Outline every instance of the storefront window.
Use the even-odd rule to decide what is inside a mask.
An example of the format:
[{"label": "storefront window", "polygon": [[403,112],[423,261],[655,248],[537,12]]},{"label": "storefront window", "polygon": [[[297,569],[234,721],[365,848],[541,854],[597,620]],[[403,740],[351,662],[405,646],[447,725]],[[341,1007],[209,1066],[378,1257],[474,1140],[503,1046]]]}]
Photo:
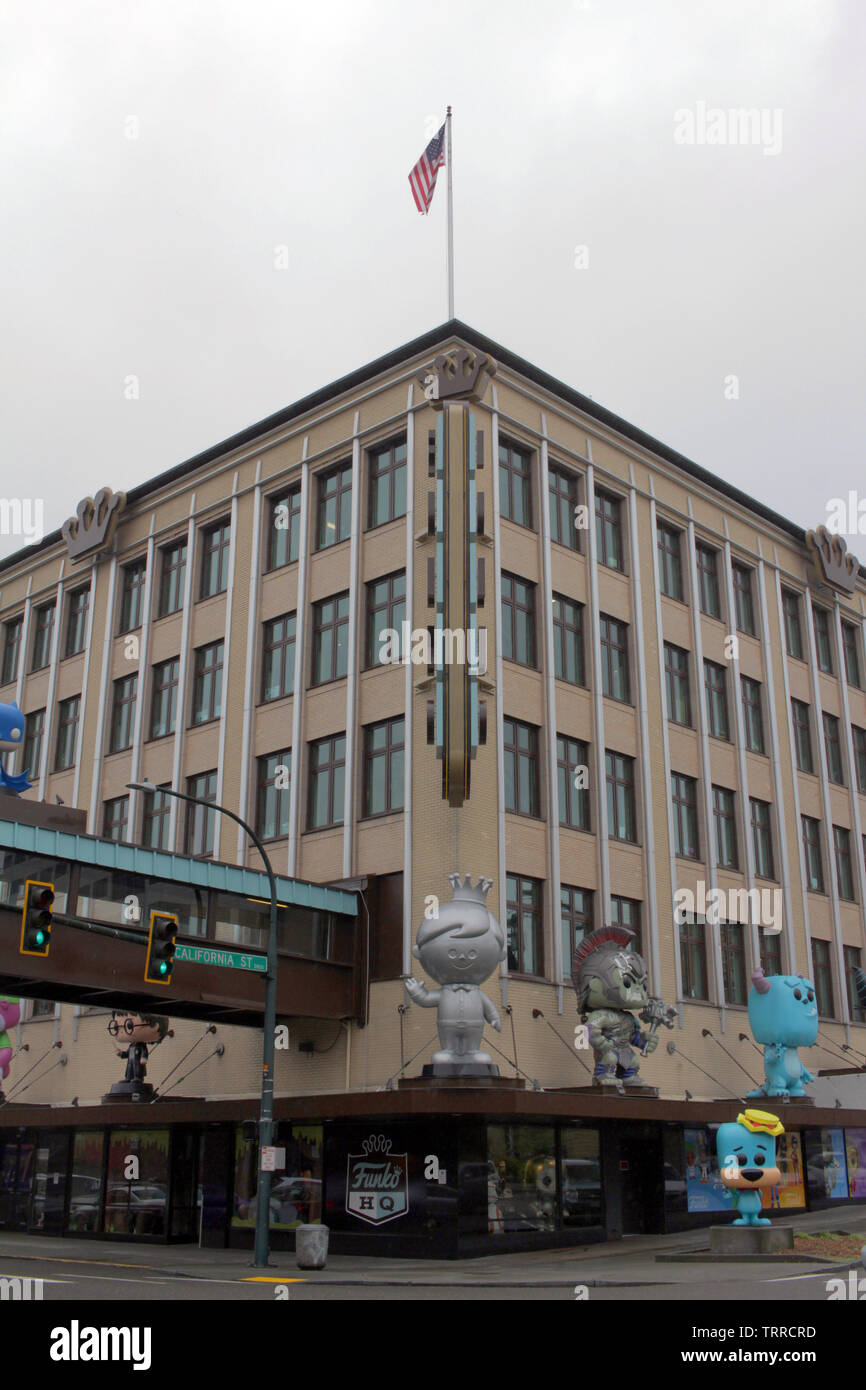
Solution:
[{"label": "storefront window", "polygon": [[[280,1124],[276,1140],[277,1147],[285,1147],[286,1168],[271,1175],[270,1229],[293,1230],[300,1224],[318,1224],[322,1219],[322,1188],[323,1130],[321,1124],[296,1125]],[[256,1139],[245,1137],[242,1126],[237,1126],[235,1144],[235,1172],[232,1226],[236,1228],[251,1228],[255,1226],[257,1190],[258,1144]]]},{"label": "storefront window", "polygon": [[850,1128],[845,1130],[846,1151],[850,1196],[861,1201],[866,1200],[866,1128]]},{"label": "storefront window", "polygon": [[113,1130],[110,1135],[104,1228],[106,1233],[136,1236],[165,1236],[169,1185],[168,1181],[169,1131],[165,1130]]},{"label": "storefront window", "polygon": [[562,1224],[564,1228],[604,1225],[604,1215],[600,1155],[600,1133],[595,1128],[563,1128],[561,1132],[561,1178]]},{"label": "storefront window", "polygon": [[842,1128],[823,1128],[804,1131],[807,1183],[811,1201],[846,1198],[849,1194],[845,1137]]},{"label": "storefront window", "polygon": [[12,1137],[0,1143],[0,1228],[26,1230],[35,1149],[33,1132],[28,1132],[27,1137]]},{"label": "storefront window", "polygon": [[70,1232],[95,1232],[100,1229],[100,1210],[103,1192],[103,1169],[104,1135],[102,1131],[78,1131],[74,1137],[70,1184],[70,1195],[67,1228]]},{"label": "storefront window", "polygon": [[62,1131],[43,1131],[39,1136],[35,1153],[34,1180],[30,1229],[62,1234],[63,1217],[69,1145],[68,1134]]},{"label": "storefront window", "polygon": [[492,1235],[555,1230],[557,1225],[556,1169],[554,1131],[553,1127],[506,1125],[489,1125],[487,1131],[488,1157],[488,1231]]}]

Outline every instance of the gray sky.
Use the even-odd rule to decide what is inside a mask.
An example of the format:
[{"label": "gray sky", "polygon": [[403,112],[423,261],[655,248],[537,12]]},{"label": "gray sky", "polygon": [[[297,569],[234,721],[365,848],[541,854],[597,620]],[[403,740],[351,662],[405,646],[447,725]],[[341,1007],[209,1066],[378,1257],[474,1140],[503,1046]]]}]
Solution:
[{"label": "gray sky", "polygon": [[[405,0],[201,0],[20,0],[0,7],[0,161],[2,165],[2,497],[44,497],[46,531],[101,485],[127,489],[445,320],[443,178],[427,219],[416,212],[406,176],[450,102],[453,107],[457,316],[805,526],[825,521],[827,500],[859,487],[864,498],[864,64],[866,8],[860,0],[515,0],[414,5]],[[740,144],[726,112],[746,107],[763,111],[764,133]],[[0,556],[20,547],[22,538],[0,535]],[[849,547],[866,559],[866,536],[848,535]],[[126,399],[134,375],[141,395]]]}]

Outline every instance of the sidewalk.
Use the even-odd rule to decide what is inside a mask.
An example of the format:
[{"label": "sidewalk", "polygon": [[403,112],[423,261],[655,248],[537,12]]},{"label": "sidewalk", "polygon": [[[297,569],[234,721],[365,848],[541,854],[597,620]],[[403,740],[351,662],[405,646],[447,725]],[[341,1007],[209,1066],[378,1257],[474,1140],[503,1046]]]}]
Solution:
[{"label": "sidewalk", "polygon": [[[727,1282],[735,1280],[745,1269],[770,1271],[771,1265],[656,1263],[654,1254],[696,1251],[709,1246],[707,1229],[671,1235],[637,1236],[574,1249],[497,1254],[463,1260],[390,1259],[381,1257],[330,1255],[325,1271],[299,1271],[293,1251],[274,1251],[267,1272],[252,1268],[252,1251],[200,1249],[191,1245],[145,1245],[10,1233],[0,1234],[0,1261],[3,1257],[82,1266],[89,1265],[141,1271],[143,1276],[159,1273],[199,1280],[248,1280],[266,1277],[269,1282],[297,1280],[334,1285],[489,1287],[565,1287],[580,1283],[589,1287],[679,1284],[712,1277]],[[866,1246],[866,1203],[840,1209],[784,1217],[772,1223],[805,1231],[861,1231]],[[851,1267],[779,1260],[779,1273]]]}]

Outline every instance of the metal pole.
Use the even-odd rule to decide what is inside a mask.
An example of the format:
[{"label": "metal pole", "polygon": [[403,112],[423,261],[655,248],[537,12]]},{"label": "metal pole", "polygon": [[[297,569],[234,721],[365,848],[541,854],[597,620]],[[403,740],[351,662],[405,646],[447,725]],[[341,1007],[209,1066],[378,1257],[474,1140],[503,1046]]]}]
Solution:
[{"label": "metal pole", "polygon": [[[261,1150],[272,1145],[273,1133],[273,1110],[278,953],[277,948],[277,898],[276,881],[270,861],[259,837],[251,827],[233,812],[224,807],[184,793],[162,788],[164,795],[180,799],[218,811],[235,821],[249,836],[260,854],[268,877],[271,893],[263,1033],[262,1082],[259,1127],[259,1166],[257,1189],[254,1268],[267,1268],[269,1263],[269,1209],[271,1186],[271,1172],[261,1170]],[[152,784],[126,784],[131,789],[146,791],[160,790]]]},{"label": "metal pole", "polygon": [[450,104],[447,108],[446,121],[447,220],[447,249],[446,254],[448,301],[448,315],[449,321],[455,317],[454,295],[454,266],[453,225],[452,182],[452,149],[451,126],[451,109]]}]

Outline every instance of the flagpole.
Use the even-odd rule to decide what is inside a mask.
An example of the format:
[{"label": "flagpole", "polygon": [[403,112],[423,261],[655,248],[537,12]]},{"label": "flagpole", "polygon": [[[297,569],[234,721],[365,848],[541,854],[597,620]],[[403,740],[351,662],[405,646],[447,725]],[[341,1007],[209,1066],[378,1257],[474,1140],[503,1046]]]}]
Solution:
[{"label": "flagpole", "polygon": [[446,257],[448,300],[448,320],[455,318],[454,300],[453,231],[452,179],[451,105],[447,106],[446,122],[446,156],[447,178],[447,236]]}]

